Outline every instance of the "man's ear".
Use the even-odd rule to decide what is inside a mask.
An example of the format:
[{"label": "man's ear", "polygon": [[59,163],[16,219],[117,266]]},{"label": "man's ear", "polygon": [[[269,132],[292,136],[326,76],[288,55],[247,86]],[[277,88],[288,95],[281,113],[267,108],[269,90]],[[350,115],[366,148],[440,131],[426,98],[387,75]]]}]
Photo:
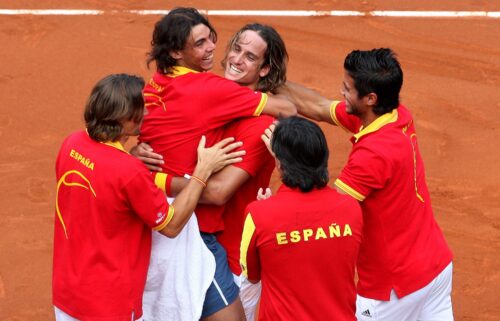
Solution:
[{"label": "man's ear", "polygon": [[182,59],[183,55],[182,55],[181,51],[177,51],[178,50],[174,51],[170,51],[169,54],[173,59],[178,60]]},{"label": "man's ear", "polygon": [[266,76],[267,76],[270,71],[270,67],[271,66],[267,65],[263,67],[262,67],[259,72],[259,76],[262,78]]},{"label": "man's ear", "polygon": [[378,98],[377,94],[372,92],[373,93],[368,93],[365,97],[364,95],[365,102],[367,105],[372,107],[377,105],[378,99]]}]

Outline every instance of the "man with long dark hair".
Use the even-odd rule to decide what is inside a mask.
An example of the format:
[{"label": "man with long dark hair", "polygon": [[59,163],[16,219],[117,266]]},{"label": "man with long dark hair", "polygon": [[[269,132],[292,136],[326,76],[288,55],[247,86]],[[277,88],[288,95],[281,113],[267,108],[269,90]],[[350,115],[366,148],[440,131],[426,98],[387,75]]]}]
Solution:
[{"label": "man with long dark hair", "polygon": [[319,126],[304,118],[292,117],[280,120],[271,138],[270,148],[276,160],[278,171],[283,184],[275,195],[265,200],[255,201],[247,207],[241,247],[241,265],[244,273],[251,282],[262,281],[262,296],[257,320],[298,320],[305,321],[328,320],[356,320],[355,313],[356,293],[354,279],[356,261],[361,241],[362,225],[362,216],[359,204],[349,196],[341,194],[327,186],[329,178],[327,165],[329,153],[325,137]]}]

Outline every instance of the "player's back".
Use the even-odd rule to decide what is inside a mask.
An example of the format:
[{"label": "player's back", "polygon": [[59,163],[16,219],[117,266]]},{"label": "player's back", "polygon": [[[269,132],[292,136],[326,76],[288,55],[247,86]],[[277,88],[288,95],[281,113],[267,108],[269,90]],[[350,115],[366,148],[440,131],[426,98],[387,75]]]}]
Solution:
[{"label": "player's back", "polygon": [[259,320],[355,320],[355,302],[356,294],[354,280],[355,265],[361,240],[362,226],[362,217],[359,204],[349,196],[340,194],[328,187],[306,193],[282,187],[277,195],[265,201],[255,202],[250,205],[248,210],[254,218],[256,239],[261,267],[262,297]]}]

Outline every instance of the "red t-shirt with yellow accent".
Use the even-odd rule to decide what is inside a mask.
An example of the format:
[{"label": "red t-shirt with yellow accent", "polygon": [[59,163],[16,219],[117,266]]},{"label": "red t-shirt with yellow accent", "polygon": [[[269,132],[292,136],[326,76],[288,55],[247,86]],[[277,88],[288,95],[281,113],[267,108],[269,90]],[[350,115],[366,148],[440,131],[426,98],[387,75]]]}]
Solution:
[{"label": "red t-shirt with yellow accent", "polygon": [[129,321],[133,312],[136,317],[142,316],[142,298],[149,262],[151,247],[151,228],[159,230],[166,226],[174,214],[173,208],[169,206],[163,193],[154,185],[151,175],[142,163],[125,152],[119,143],[106,144],[93,141],[85,131],[79,131],[69,136],[63,143],[56,161],[57,185],[53,267],[53,304],[70,315],[80,320]]},{"label": "red t-shirt with yellow accent", "polygon": [[356,295],[354,279],[356,261],[361,240],[363,222],[360,206],[353,198],[341,194],[329,187],[305,193],[282,186],[276,195],[266,200],[253,202],[248,206],[241,245],[241,262],[243,273],[250,280],[262,280],[262,292],[259,313],[259,320],[299,320],[303,321],[332,320],[355,320],[355,307]]},{"label": "red t-shirt with yellow accent", "polygon": [[[224,126],[233,120],[243,117],[258,116],[262,111],[267,100],[267,94],[256,92],[209,72],[198,72],[178,66],[173,69],[173,73],[165,75],[157,72],[144,88],[144,95],[148,112],[144,119],[139,140],[150,144],[155,152],[161,154],[164,158],[163,170],[176,176],[182,176],[192,173],[197,162],[197,147],[202,135],[206,135],[207,141],[206,146],[211,146],[223,138]],[[223,222],[219,219],[213,219],[215,213],[221,214],[224,207],[216,206],[198,206],[195,211],[201,231],[209,233],[213,233],[223,229]]]},{"label": "red t-shirt with yellow accent", "polygon": [[434,217],[429,193],[426,185],[424,165],[419,151],[413,119],[407,108],[401,105],[392,111],[379,117],[364,129],[358,117],[347,114],[344,102],[333,102],[331,108],[331,114],[334,122],[355,134],[352,138],[353,147],[347,163],[336,180],[335,185],[359,201],[363,211],[365,226],[363,233],[364,240],[360,250],[358,265],[359,282],[358,293],[364,297],[380,300],[389,300],[392,288],[400,298],[422,288],[433,280],[452,261],[452,254]]},{"label": "red t-shirt with yellow accent", "polygon": [[232,272],[237,275],[241,275],[241,268],[239,263],[240,255],[240,245],[244,221],[246,216],[245,209],[249,203],[256,200],[258,189],[268,187],[271,176],[275,166],[274,158],[270,154],[261,138],[261,136],[264,132],[275,119],[269,116],[263,115],[259,117],[246,118],[232,122],[226,127],[225,136],[230,137],[235,137],[237,141],[242,141],[244,146],[240,147],[246,151],[243,161],[232,165],[246,171],[250,176],[248,180],[242,185],[225,205],[223,214],[224,230],[217,234],[217,239],[226,250],[229,264]]}]

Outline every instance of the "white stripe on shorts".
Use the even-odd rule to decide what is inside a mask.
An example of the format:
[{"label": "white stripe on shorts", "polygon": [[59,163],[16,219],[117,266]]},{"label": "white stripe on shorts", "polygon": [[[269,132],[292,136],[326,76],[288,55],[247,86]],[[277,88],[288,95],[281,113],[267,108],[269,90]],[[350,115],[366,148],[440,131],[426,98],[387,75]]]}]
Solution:
[{"label": "white stripe on shorts", "polygon": [[224,295],[216,280],[214,279],[213,278],[213,282],[222,299],[226,306],[228,306],[229,305],[227,300]]}]

